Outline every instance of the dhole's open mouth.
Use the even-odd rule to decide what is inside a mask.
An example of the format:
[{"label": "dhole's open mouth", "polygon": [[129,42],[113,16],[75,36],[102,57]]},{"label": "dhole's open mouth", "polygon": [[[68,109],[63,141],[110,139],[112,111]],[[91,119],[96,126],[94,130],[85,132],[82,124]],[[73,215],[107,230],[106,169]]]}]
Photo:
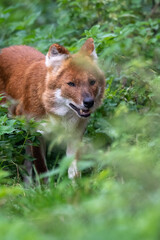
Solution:
[{"label": "dhole's open mouth", "polygon": [[70,105],[72,109],[76,111],[80,117],[85,117],[85,118],[90,116],[91,113],[89,109],[85,110],[86,109],[80,109],[76,107],[76,106],[71,103],[68,105]]}]

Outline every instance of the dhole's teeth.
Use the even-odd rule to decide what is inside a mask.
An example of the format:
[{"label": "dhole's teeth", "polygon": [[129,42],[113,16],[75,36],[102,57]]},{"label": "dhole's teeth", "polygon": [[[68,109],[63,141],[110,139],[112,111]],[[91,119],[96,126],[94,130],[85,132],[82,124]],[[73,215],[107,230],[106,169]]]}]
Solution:
[{"label": "dhole's teeth", "polygon": [[84,114],[89,114],[91,112],[88,110],[84,110],[80,109],[80,114],[86,115]]}]

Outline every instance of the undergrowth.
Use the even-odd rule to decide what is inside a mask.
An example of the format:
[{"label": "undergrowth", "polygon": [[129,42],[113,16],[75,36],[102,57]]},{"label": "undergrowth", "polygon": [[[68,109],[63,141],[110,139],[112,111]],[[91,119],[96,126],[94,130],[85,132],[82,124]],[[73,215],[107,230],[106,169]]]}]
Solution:
[{"label": "undergrowth", "polygon": [[24,189],[22,178],[24,157],[26,157],[25,148],[30,139],[35,145],[39,144],[37,138],[40,134],[35,131],[39,124],[32,119],[27,121],[24,117],[11,118],[8,113],[8,105],[4,104],[0,106],[0,238],[4,240],[33,239],[97,239],[145,239],[151,240],[160,238],[159,222],[160,218],[160,192],[159,188],[160,176],[160,152],[159,148],[160,140],[160,68],[159,64],[160,58],[160,22],[159,18],[160,10],[158,0],[129,0],[113,1],[95,0],[91,2],[87,0],[82,1],[78,0],[71,1],[63,0],[52,1],[28,0],[21,1],[7,0],[0,0],[0,48],[12,45],[23,44],[32,46],[46,54],[50,45],[56,42],[68,48],[71,52],[75,52],[89,36],[94,38],[99,60],[99,64],[106,76],[106,87],[103,105],[93,114],[87,127],[82,145],[83,152],[79,166],[82,171],[82,177],[73,184],[67,177],[67,169],[71,159],[65,157],[62,134],[56,132],[56,137],[51,142],[53,149],[49,143],[47,157],[49,168],[49,185],[35,185]]}]

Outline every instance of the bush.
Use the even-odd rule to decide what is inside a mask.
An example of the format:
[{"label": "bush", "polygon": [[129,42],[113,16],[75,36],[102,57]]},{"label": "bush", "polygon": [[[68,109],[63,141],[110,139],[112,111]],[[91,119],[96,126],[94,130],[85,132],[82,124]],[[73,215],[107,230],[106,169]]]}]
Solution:
[{"label": "bush", "polygon": [[[160,199],[159,182],[160,178],[159,169],[159,146],[160,138],[159,123],[160,109],[159,105],[160,73],[159,59],[160,53],[160,22],[159,18],[160,10],[158,0],[148,1],[127,0],[115,1],[95,0],[91,3],[87,0],[82,1],[78,0],[71,1],[61,0],[53,1],[31,0],[18,1],[9,0],[0,2],[0,48],[11,45],[22,44],[33,46],[46,54],[50,45],[55,42],[66,46],[71,52],[75,52],[89,36],[94,38],[100,65],[106,75],[106,86],[104,102],[100,109],[93,114],[87,127],[83,144],[84,153],[79,165],[83,172],[83,177],[73,184],[67,179],[67,168],[71,160],[61,154],[55,157],[56,161],[51,163],[53,153],[48,156],[50,182],[48,186],[36,186],[25,190],[20,177],[23,170],[22,165],[25,155],[25,147],[29,139],[38,145],[36,129],[37,124],[32,118],[29,122],[22,118],[8,118],[6,105],[0,106],[0,179],[1,183],[0,190],[0,205],[2,209],[0,216],[1,227],[0,236],[4,239],[36,239],[107,239],[159,239],[159,205]],[[57,138],[61,145],[62,137],[60,133]],[[51,142],[58,153],[57,143]],[[63,158],[58,163],[59,158]]]}]

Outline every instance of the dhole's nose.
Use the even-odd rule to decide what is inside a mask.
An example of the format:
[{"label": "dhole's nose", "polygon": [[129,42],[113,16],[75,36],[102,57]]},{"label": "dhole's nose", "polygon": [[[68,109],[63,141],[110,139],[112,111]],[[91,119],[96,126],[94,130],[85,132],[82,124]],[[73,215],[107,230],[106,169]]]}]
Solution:
[{"label": "dhole's nose", "polygon": [[86,108],[90,108],[94,105],[94,101],[92,97],[86,97],[85,99],[84,97],[83,103]]}]

